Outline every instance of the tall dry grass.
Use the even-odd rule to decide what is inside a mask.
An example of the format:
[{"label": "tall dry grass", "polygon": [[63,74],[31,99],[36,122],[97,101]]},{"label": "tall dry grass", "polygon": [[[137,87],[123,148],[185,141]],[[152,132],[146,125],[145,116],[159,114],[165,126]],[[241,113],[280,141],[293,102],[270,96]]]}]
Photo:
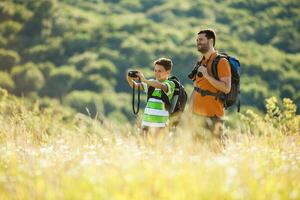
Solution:
[{"label": "tall dry grass", "polygon": [[34,103],[8,95],[4,90],[0,90],[0,199],[128,199],[132,200],[151,199],[198,199],[300,199],[300,150],[299,117],[295,113],[295,105],[289,100],[285,99],[283,109],[279,107],[276,98],[269,99],[267,103],[267,113],[263,116],[257,114],[252,111],[245,112],[240,118],[239,125],[235,128],[226,128],[227,137],[225,150],[217,153],[212,149],[208,141],[194,141],[194,133],[199,127],[193,127],[188,116],[173,136],[168,136],[163,139],[145,140],[137,135],[137,131],[129,125],[122,125],[105,120],[91,119],[64,109],[57,104],[44,107],[38,102]]}]

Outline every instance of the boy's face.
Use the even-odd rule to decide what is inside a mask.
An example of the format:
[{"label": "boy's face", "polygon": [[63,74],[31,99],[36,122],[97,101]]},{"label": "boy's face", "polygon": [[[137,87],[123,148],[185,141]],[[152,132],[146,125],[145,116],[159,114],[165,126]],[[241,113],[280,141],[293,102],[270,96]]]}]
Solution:
[{"label": "boy's face", "polygon": [[167,79],[170,73],[170,70],[167,71],[162,65],[155,64],[154,69],[155,76],[156,80],[161,81],[163,81]]}]

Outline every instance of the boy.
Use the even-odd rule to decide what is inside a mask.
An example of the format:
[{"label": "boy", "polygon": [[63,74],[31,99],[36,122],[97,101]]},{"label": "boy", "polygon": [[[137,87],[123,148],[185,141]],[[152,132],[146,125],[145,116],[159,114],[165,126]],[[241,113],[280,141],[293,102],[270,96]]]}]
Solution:
[{"label": "boy", "polygon": [[[173,81],[167,80],[172,70],[173,64],[171,60],[166,58],[160,58],[154,62],[154,71],[155,79],[146,79],[142,72],[139,71],[137,75],[139,77],[134,78],[127,76],[127,81],[132,88],[134,83],[135,87],[139,85],[141,86],[141,90],[144,90],[147,94],[149,87],[155,88],[152,94],[148,94],[148,98],[146,106],[144,111],[142,123],[143,132],[146,133],[151,132],[155,132],[166,131],[166,127],[168,126],[169,118],[169,112],[165,104],[162,99],[163,92],[170,100],[173,96],[175,88],[175,85]],[[140,79],[141,83],[134,82],[135,79]]]}]

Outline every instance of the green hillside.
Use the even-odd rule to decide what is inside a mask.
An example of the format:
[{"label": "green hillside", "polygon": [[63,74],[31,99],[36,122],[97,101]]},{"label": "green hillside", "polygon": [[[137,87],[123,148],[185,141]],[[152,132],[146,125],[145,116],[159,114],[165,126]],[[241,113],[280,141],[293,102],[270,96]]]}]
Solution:
[{"label": "green hillside", "polygon": [[188,91],[191,91],[191,82],[187,77],[197,58],[198,54],[195,45],[196,32],[201,28],[212,27],[217,31],[217,49],[237,56],[242,64],[242,92],[241,96],[242,110],[249,107],[254,107],[261,111],[265,109],[265,99],[271,96],[275,96],[279,98],[289,97],[297,104],[299,114],[300,98],[300,5],[297,0],[287,0],[283,1],[271,0],[262,1],[258,0],[244,1],[240,0],[214,1],[188,0],[184,1],[178,0],[76,0],[44,1],[30,0],[26,1],[12,0],[0,1],[0,87],[4,88],[13,94],[42,102],[46,102],[53,98],[59,100],[63,105],[71,107],[80,112],[93,116],[98,115],[124,122],[134,117],[131,110],[131,91],[125,79],[125,73],[128,68],[141,68],[150,78],[152,74],[152,61],[159,57],[170,57],[174,62],[174,72],[184,83]]}]

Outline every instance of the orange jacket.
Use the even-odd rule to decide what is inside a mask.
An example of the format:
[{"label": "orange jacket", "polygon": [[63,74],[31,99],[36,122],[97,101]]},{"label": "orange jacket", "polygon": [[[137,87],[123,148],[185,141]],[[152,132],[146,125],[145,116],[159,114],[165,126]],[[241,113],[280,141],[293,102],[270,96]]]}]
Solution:
[{"label": "orange jacket", "polygon": [[[191,108],[193,113],[198,115],[210,117],[216,116],[219,117],[223,117],[224,115],[224,107],[223,103],[218,100],[213,96],[208,95],[204,96],[201,96],[201,94],[195,91],[193,91],[191,101]],[[228,62],[225,58],[221,58],[217,66],[218,68],[218,76],[219,78],[231,76],[231,71],[230,66]],[[218,90],[210,84],[206,78],[196,76],[196,80],[194,82],[194,87],[198,87],[203,90],[207,90],[211,92],[216,93],[218,92]],[[210,57],[211,58],[202,59],[201,65],[202,64],[206,64],[208,73],[211,76],[213,76],[212,71],[212,62],[217,55],[217,52],[213,52]]]}]

